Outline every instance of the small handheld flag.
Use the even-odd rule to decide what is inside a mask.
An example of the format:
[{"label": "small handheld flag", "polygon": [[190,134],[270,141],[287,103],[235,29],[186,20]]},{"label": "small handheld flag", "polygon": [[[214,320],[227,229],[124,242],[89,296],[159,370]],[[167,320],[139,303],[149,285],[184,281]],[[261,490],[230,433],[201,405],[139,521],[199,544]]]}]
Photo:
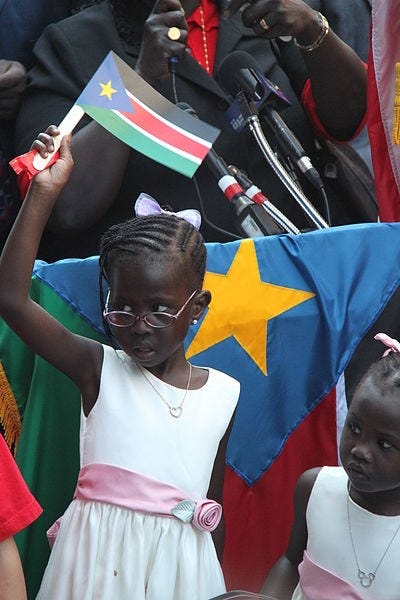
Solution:
[{"label": "small handheld flag", "polygon": [[16,172],[26,171],[31,178],[39,171],[50,165],[54,161],[62,136],[70,133],[85,113],[126,144],[150,158],[188,177],[192,177],[211,148],[220,131],[177,107],[161,95],[111,50],[107,55],[82,92],[69,112],[60,124],[61,134],[54,139],[55,151],[44,159],[34,150],[12,160],[10,164]]}]

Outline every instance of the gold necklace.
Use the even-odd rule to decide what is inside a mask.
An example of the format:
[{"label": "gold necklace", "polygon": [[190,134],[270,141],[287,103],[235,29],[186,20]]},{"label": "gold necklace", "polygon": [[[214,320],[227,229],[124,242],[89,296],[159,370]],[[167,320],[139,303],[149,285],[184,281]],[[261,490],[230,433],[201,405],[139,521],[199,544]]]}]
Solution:
[{"label": "gold necklace", "polygon": [[355,547],[351,526],[349,504],[350,506],[349,492],[347,495],[347,515],[350,538],[354,556],[358,571],[357,575],[359,580],[362,587],[367,588],[371,587],[372,584],[375,579],[377,571],[384,559],[396,537],[400,529],[400,524],[396,529],[387,546],[377,565],[374,570],[374,571],[367,573],[360,569]]},{"label": "gold necklace", "polygon": [[159,391],[153,384],[146,374],[144,369],[140,366],[140,370],[143,376],[167,407],[171,416],[175,418],[179,418],[183,412],[183,405],[187,395],[190,386],[192,373],[192,364],[188,362],[189,366],[189,373],[186,387],[181,403],[177,406],[173,406],[168,403]]},{"label": "gold necklace", "polygon": [[210,67],[208,49],[206,33],[205,21],[203,8],[200,3],[199,10],[200,8],[200,17],[202,34],[203,50],[205,62],[205,68],[207,72],[211,75],[211,71]]}]

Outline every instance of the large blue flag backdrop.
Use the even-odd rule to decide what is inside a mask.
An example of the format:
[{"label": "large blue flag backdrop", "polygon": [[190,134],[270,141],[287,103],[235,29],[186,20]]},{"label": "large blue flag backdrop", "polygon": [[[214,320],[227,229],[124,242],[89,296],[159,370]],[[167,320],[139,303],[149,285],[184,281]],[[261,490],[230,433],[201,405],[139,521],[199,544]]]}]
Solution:
[{"label": "large blue flag backdrop", "polygon": [[[268,567],[282,550],[286,542],[291,520],[291,496],[295,480],[301,471],[315,465],[337,462],[335,397],[329,396],[347,365],[355,348],[387,303],[400,282],[400,224],[365,224],[312,232],[297,236],[285,235],[221,244],[209,244],[205,287],[211,289],[214,298],[202,320],[190,332],[187,339],[187,353],[193,363],[214,366],[241,380],[242,392],[228,449],[225,506],[228,539],[223,565],[231,586],[257,589]],[[101,336],[103,332],[98,299],[98,260],[94,257],[86,260],[68,260],[49,265],[41,262],[36,262],[33,281],[37,301],[42,302],[40,288],[51,290],[65,308],[57,306],[58,318],[68,323],[72,314],[77,314],[94,336]],[[23,425],[18,459],[22,469],[36,455],[36,469],[25,470],[34,492],[39,480],[48,478],[45,468],[40,469],[40,447],[32,448],[33,440],[29,438],[30,448],[24,442],[31,426],[44,427],[41,420],[32,418],[35,412],[58,412],[58,402],[42,393],[29,398],[29,408]],[[2,332],[1,359],[12,388],[18,377],[18,370],[8,354],[6,341],[9,334],[4,327]],[[54,450],[62,454],[59,432],[55,431],[51,442]],[[52,503],[51,497],[40,497],[45,508]]]}]

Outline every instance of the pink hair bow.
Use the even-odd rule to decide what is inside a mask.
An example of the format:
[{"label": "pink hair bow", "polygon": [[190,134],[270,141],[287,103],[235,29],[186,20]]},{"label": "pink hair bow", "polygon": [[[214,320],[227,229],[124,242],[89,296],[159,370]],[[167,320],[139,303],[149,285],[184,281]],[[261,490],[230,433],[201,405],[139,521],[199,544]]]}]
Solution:
[{"label": "pink hair bow", "polygon": [[381,341],[386,347],[387,345],[387,351],[386,349],[382,356],[387,356],[389,353],[393,351],[393,352],[400,353],[400,342],[397,340],[388,336],[387,334],[383,333],[379,333],[374,336],[374,340]]},{"label": "pink hair bow", "polygon": [[160,214],[169,214],[174,215],[185,220],[194,226],[198,230],[201,224],[201,214],[195,209],[188,209],[176,212],[167,211],[161,208],[161,207],[155,199],[146,193],[142,192],[137,199],[134,208],[137,217]]}]

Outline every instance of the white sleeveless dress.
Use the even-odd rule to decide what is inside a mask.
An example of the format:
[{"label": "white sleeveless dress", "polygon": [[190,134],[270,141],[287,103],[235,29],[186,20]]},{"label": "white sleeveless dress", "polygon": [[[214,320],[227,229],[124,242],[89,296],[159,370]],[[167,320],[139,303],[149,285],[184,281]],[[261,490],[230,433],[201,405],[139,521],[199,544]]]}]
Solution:
[{"label": "white sleeveless dress", "polygon": [[[299,584],[293,594],[292,600],[400,600],[400,516],[386,516],[374,514],[361,507],[349,498],[347,490],[348,476],[342,467],[323,467],[319,473],[312,489],[307,508],[307,526],[308,532],[307,555],[299,567],[300,577]],[[376,571],[375,579],[369,587],[364,587],[357,576],[358,571],[350,536],[347,509],[348,504],[351,528],[360,569],[367,574]]]},{"label": "white sleeveless dress", "polygon": [[[239,382],[215,369],[208,369],[208,381],[201,389],[188,391],[180,418],[174,418],[134,362],[123,352],[104,346],[104,356],[98,400],[87,418],[81,415],[81,475],[88,469],[103,469],[106,475],[103,481],[98,475],[85,488],[96,487],[94,498],[101,498],[103,486],[106,499],[115,494],[115,503],[75,497],[63,516],[37,599],[45,600],[206,600],[225,591],[223,576],[210,533],[174,517],[142,512],[125,507],[136,495],[136,486],[126,489],[134,474],[144,475],[146,480],[167,483],[170,490],[183,490],[186,498],[197,500],[206,496],[218,447],[233,414],[239,395]],[[171,405],[179,405],[185,392],[159,380],[146,371],[146,375]],[[109,469],[117,473],[117,487],[113,490],[106,478]],[[147,503],[154,500],[145,497]]]}]

